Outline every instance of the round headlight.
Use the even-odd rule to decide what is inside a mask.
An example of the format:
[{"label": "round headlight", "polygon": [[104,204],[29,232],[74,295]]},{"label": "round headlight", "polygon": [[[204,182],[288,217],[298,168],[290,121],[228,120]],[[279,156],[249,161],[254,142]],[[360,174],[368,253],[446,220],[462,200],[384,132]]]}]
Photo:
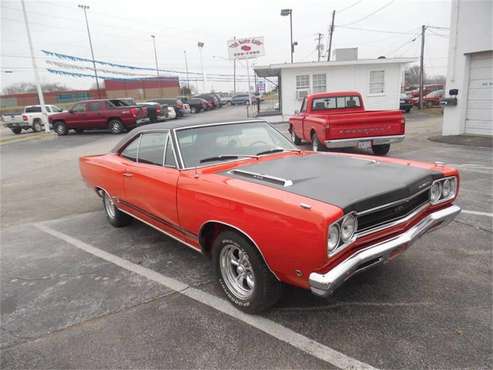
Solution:
[{"label": "round headlight", "polygon": [[357,228],[357,219],[353,214],[349,214],[344,217],[344,218],[341,225],[341,236],[343,241],[345,242],[351,239],[353,236]]},{"label": "round headlight", "polygon": [[435,203],[439,201],[441,197],[442,193],[442,187],[440,182],[434,182],[431,187],[430,192],[430,199],[432,203]]},{"label": "round headlight", "polygon": [[330,226],[329,230],[328,243],[328,250],[329,252],[333,252],[335,250],[339,243],[340,239],[340,229],[338,224],[333,224],[335,225]]},{"label": "round headlight", "polygon": [[449,179],[445,179],[442,186],[442,192],[443,198],[448,198],[452,192],[452,185],[450,180]]}]

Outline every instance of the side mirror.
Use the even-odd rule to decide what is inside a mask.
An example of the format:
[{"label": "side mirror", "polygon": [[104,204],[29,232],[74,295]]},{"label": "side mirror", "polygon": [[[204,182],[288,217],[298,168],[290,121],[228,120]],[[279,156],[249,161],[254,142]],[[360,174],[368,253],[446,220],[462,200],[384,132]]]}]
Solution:
[{"label": "side mirror", "polygon": [[74,113],[74,110],[73,109],[69,109],[68,112],[72,114]]},{"label": "side mirror", "polygon": [[298,114],[301,112],[299,110],[295,110],[294,113],[294,114]]},{"label": "side mirror", "polygon": [[449,95],[452,96],[457,96],[459,91],[457,90],[459,89],[450,89],[449,91]]}]

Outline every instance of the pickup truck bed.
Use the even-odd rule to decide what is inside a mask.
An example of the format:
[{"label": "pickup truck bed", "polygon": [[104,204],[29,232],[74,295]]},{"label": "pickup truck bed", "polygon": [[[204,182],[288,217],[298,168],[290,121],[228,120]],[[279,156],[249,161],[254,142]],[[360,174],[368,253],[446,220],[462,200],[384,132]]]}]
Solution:
[{"label": "pickup truck bed", "polygon": [[358,92],[349,91],[347,92],[337,92],[313,94],[306,97],[303,103],[301,112],[289,118],[291,136],[294,144],[300,144],[302,140],[312,143],[312,147],[315,151],[327,148],[339,148],[360,146],[366,148],[371,146],[375,154],[385,155],[390,150],[390,144],[403,141],[405,133],[405,120],[403,114],[398,110],[364,110],[362,96]]}]

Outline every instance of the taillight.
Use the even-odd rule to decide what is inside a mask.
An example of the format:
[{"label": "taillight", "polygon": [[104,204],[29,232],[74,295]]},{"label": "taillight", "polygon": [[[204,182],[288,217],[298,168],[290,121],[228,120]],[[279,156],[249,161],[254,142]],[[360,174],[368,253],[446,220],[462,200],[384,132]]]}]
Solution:
[{"label": "taillight", "polygon": [[160,106],[156,107],[156,113],[160,113],[161,111],[160,107],[158,107]]},{"label": "taillight", "polygon": [[23,117],[22,115],[23,121],[28,121],[28,116],[27,115],[23,115]]}]

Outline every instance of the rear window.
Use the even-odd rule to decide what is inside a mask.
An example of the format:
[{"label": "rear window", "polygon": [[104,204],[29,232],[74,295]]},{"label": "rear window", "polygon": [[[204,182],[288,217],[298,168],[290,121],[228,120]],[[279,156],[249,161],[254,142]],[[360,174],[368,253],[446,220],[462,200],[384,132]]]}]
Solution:
[{"label": "rear window", "polygon": [[335,109],[356,108],[361,107],[361,102],[359,96],[339,96],[335,97],[329,97],[317,98],[313,99],[312,106],[312,111],[321,111]]},{"label": "rear window", "polygon": [[39,106],[34,106],[30,107],[26,107],[25,109],[25,113],[36,113],[41,112],[41,107]]}]

